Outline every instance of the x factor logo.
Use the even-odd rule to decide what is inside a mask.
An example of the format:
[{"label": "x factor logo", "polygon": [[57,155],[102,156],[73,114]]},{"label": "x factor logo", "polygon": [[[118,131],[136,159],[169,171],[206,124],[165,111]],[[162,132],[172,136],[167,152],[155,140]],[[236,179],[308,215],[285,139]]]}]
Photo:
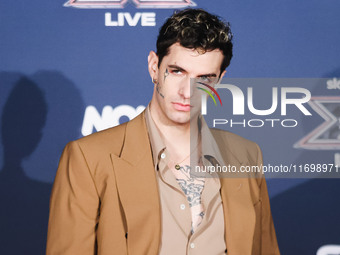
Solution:
[{"label": "x factor logo", "polygon": [[121,9],[125,7],[128,3],[132,3],[137,8],[166,8],[170,9],[190,7],[196,6],[196,3],[190,0],[165,0],[161,1],[143,0],[69,0],[63,5],[67,7],[84,8],[92,8],[103,9],[107,8],[114,9]]},{"label": "x factor logo", "polygon": [[296,148],[300,148],[314,150],[340,150],[340,97],[325,97],[312,97],[310,102],[307,103],[325,120],[320,125],[304,137],[293,146]]},{"label": "x factor logo", "polygon": [[[222,107],[222,102],[220,97],[216,90],[211,86],[205,83],[201,82],[196,82],[199,84],[205,86],[213,92],[217,97]],[[199,89],[205,92],[211,97],[214,102],[214,103],[216,107],[217,103],[213,95],[210,91],[206,89],[201,87],[197,87],[197,89]]]}]

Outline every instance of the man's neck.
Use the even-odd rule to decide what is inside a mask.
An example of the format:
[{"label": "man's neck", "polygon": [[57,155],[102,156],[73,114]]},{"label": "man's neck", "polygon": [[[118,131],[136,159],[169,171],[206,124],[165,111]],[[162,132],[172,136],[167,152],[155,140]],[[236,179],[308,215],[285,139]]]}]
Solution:
[{"label": "man's neck", "polygon": [[151,104],[150,107],[150,113],[153,120],[158,129],[167,148],[170,152],[173,158],[180,158],[190,153],[190,138],[198,137],[197,125],[190,127],[190,122],[183,124],[176,123],[162,117],[162,113]]}]

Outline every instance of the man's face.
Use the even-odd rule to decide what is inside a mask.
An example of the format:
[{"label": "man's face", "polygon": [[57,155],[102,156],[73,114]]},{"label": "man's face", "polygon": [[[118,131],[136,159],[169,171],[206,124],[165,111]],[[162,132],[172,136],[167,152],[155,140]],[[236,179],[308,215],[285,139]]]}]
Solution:
[{"label": "man's face", "polygon": [[191,117],[196,116],[200,110],[200,94],[197,88],[197,83],[190,79],[203,83],[212,84],[217,83],[220,76],[220,69],[223,59],[223,54],[219,49],[203,53],[203,54],[194,49],[183,48],[178,42],[169,48],[169,54],[163,58],[160,67],[150,65],[150,61],[157,56],[149,56],[149,70],[152,77],[155,81],[155,91],[154,89],[152,108],[155,108],[159,118],[164,122],[171,124],[188,124]]}]

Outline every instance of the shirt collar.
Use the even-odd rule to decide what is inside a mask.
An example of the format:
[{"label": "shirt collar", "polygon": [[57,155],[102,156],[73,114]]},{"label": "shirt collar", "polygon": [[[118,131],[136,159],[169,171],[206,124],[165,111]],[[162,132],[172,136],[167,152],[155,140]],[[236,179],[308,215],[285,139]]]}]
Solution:
[{"label": "shirt collar", "polygon": [[200,124],[201,140],[201,147],[202,155],[203,155],[205,159],[209,160],[212,165],[216,165],[208,159],[211,158],[211,157],[215,159],[220,166],[226,165],[225,164],[223,158],[220,152],[220,150],[210,130],[210,129],[206,123],[205,118],[204,120],[203,116],[199,116],[198,123],[199,126]]},{"label": "shirt collar", "polygon": [[152,151],[154,166],[156,167],[158,163],[160,153],[165,150],[166,147],[164,143],[159,130],[152,118],[150,110],[150,102],[145,111],[145,116],[146,124],[149,135],[150,142]]}]

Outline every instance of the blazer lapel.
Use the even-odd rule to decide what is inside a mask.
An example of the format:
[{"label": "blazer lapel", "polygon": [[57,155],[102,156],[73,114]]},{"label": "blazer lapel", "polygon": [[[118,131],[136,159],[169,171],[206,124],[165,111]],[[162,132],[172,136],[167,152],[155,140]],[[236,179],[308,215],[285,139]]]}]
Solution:
[{"label": "blazer lapel", "polygon": [[158,186],[154,169],[150,144],[144,117],[144,112],[133,120],[127,123],[124,144],[120,155],[111,154],[111,157],[117,184],[117,187],[123,210],[126,218],[128,235],[127,242],[129,254],[157,254],[158,252],[161,234],[161,216]]},{"label": "blazer lapel", "polygon": [[[249,182],[249,178],[238,178],[230,174],[224,174],[220,177],[221,187],[221,196],[223,205],[225,225],[225,237],[228,253],[232,255],[238,254],[247,255],[251,255],[252,251],[253,238],[254,234],[256,217],[250,191]],[[226,165],[234,166],[238,169],[240,169],[241,165],[247,165],[247,162],[240,162],[240,160],[234,156],[231,150],[232,146],[216,136],[216,133],[214,136],[222,155]]]},{"label": "blazer lapel", "polygon": [[250,196],[249,184],[247,179],[229,178],[221,178],[221,196],[223,203],[225,226],[225,237],[228,250],[228,254],[242,254],[246,255],[251,254],[255,227],[255,214],[253,205]]}]

